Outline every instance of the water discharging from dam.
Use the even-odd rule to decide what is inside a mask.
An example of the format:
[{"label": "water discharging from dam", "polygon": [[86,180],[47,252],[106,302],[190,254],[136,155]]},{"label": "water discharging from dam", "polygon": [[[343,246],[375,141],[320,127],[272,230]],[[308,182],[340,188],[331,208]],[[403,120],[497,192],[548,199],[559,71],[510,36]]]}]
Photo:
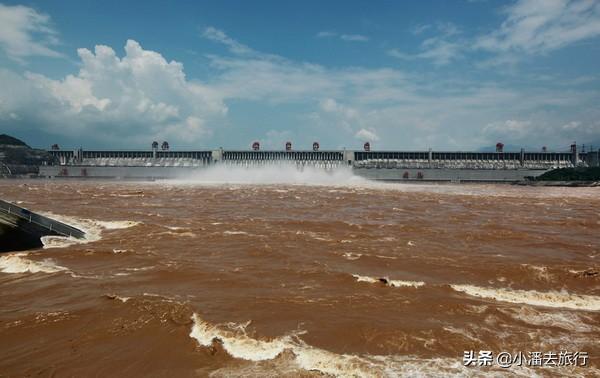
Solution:
[{"label": "water discharging from dam", "polygon": [[279,184],[326,185],[357,185],[369,182],[365,179],[355,175],[350,167],[343,166],[330,169],[324,169],[311,166],[300,167],[293,164],[281,164],[279,165],[246,166],[236,165],[217,165],[182,176],[178,177],[179,181],[194,183],[217,184],[227,183],[230,184],[242,184],[265,185]]}]

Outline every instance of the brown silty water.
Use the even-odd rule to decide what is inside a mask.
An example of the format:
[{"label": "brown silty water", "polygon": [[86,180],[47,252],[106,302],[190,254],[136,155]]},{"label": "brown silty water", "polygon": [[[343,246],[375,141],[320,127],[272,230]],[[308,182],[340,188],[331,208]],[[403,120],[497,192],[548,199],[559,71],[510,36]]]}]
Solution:
[{"label": "brown silty water", "polygon": [[[70,244],[59,238],[45,241],[47,248],[21,253],[7,253],[0,256],[0,376],[109,376],[321,376],[472,375],[513,373],[528,376],[597,375],[600,367],[600,193],[598,188],[541,188],[498,185],[247,185],[168,182],[141,183],[76,181],[1,181],[0,197],[83,228],[89,235],[88,242]],[[589,359],[586,367],[533,367],[463,366],[464,350],[502,352],[588,352]]]}]

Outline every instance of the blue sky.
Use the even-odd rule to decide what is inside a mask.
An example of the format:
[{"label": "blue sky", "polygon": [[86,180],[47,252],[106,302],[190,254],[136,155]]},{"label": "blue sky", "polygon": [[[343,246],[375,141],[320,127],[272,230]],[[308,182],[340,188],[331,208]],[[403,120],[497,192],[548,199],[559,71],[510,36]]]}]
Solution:
[{"label": "blue sky", "polygon": [[166,2],[78,1],[0,2],[0,132],[20,137],[33,146],[46,147],[55,142],[64,147],[105,148],[147,148],[152,140],[168,140],[173,148],[248,148],[253,140],[261,141],[265,148],[280,148],[290,139],[296,148],[309,148],[316,139],[323,148],[358,148],[367,140],[377,149],[479,149],[501,141],[508,145],[563,150],[573,141],[600,144],[600,0],[457,1],[407,2],[323,1],[284,2],[262,1]]}]

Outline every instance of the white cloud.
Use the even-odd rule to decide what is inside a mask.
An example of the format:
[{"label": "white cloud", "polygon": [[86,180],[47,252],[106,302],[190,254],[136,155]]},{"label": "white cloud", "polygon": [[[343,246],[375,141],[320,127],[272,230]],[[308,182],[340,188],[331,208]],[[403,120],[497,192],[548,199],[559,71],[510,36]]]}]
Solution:
[{"label": "white cloud", "polygon": [[411,33],[415,35],[419,35],[432,28],[432,25],[430,24],[422,24],[414,26],[411,30]]},{"label": "white cloud", "polygon": [[438,66],[446,65],[461,57],[467,46],[465,41],[460,37],[461,31],[457,26],[451,23],[437,23],[434,25],[421,25],[413,28],[412,33],[416,35],[420,35],[428,31],[436,29],[437,34],[422,41],[418,53],[406,53],[396,48],[388,49],[387,54],[398,59],[409,60],[422,59],[429,60],[434,64]]},{"label": "white cloud", "polygon": [[116,143],[158,138],[184,143],[199,142],[212,134],[206,123],[208,119],[221,119],[227,112],[227,108],[218,94],[205,85],[187,80],[181,63],[167,60],[159,53],[143,49],[136,41],[128,40],[125,47],[125,55],[121,58],[108,46],[96,46],[94,52],[87,49],[78,49],[82,64],[79,72],[57,81],[39,74],[27,73],[22,77],[11,75],[6,87],[0,90],[0,98],[10,102],[11,92],[17,87],[30,93],[19,98],[19,102],[10,104],[12,111],[24,117],[32,117],[32,111],[47,132],[75,136],[80,135]]},{"label": "white cloud", "polygon": [[368,41],[370,39],[369,38],[363,35],[355,34],[342,34],[339,38],[345,41],[364,42]]},{"label": "white cloud", "polygon": [[507,120],[503,122],[496,122],[487,124],[484,128],[483,133],[491,135],[497,137],[507,137],[512,140],[516,140],[521,139],[531,130],[532,121],[511,120]]},{"label": "white cloud", "polygon": [[[96,46],[93,52],[86,49],[77,50],[82,62],[80,71],[58,80],[32,73],[23,76],[0,68],[0,126],[19,124],[34,124],[51,133],[98,140],[105,145],[144,146],[150,140],[168,140],[174,146],[229,146],[250,141],[237,141],[237,134],[245,125],[237,123],[247,107],[263,114],[268,123],[271,117],[284,120],[279,126],[276,120],[255,131],[265,135],[264,145],[280,148],[285,140],[293,138],[294,143],[308,145],[316,138],[325,146],[344,147],[360,147],[357,140],[368,137],[378,140],[382,148],[478,148],[500,140],[517,144],[534,142],[548,145],[592,138],[600,133],[597,105],[600,95],[597,90],[553,89],[536,82],[536,86],[510,87],[484,80],[457,80],[432,73],[414,74],[387,68],[331,68],[267,54],[247,48],[252,53],[240,53],[238,41],[215,29],[211,33],[215,40],[228,46],[229,51],[220,56],[209,56],[210,79],[201,83],[188,79],[181,63],[167,60],[160,53],[143,49],[136,41],[127,41],[124,56],[120,57],[109,46]],[[21,118],[21,123],[9,123],[9,113]],[[576,126],[563,127],[575,119],[579,122]],[[229,107],[236,117],[227,118]],[[257,123],[251,114],[250,122]]]},{"label": "white cloud", "polygon": [[372,129],[361,129],[355,134],[355,138],[361,141],[368,141],[370,142],[379,140],[379,138],[375,131]]},{"label": "white cloud", "polygon": [[329,31],[321,31],[316,34],[317,38],[326,38],[333,37],[337,36],[337,33]]},{"label": "white cloud", "polygon": [[412,28],[411,33],[417,36],[424,34],[430,35],[422,41],[418,52],[413,53],[394,48],[387,50],[388,55],[405,60],[426,59],[439,66],[446,65],[470,53],[485,51],[495,55],[475,63],[477,67],[486,69],[516,65],[525,56],[547,53],[575,43],[600,36],[600,2],[596,0],[519,0],[504,8],[502,12],[506,17],[498,28],[486,34],[466,37],[457,26],[451,23],[442,23],[418,25]]},{"label": "white cloud", "polygon": [[341,34],[336,32],[330,31],[321,31],[316,34],[316,38],[338,38],[341,40],[351,42],[365,42],[369,41],[369,37],[359,34]]},{"label": "white cloud", "polygon": [[22,62],[24,57],[33,56],[61,57],[62,55],[50,46],[58,44],[58,34],[52,27],[49,16],[38,12],[34,9],[29,7],[19,5],[13,6],[7,6],[0,3],[0,48],[12,59]]},{"label": "white cloud", "polygon": [[232,52],[236,54],[246,54],[255,53],[252,49],[245,45],[227,36],[223,31],[213,27],[209,25],[202,34],[203,37],[216,42],[226,45],[230,50]]},{"label": "white cloud", "polygon": [[483,130],[483,134],[493,139],[514,144],[523,143],[524,140],[529,145],[554,145],[554,149],[561,149],[566,150],[572,140],[578,140],[584,143],[598,141],[598,135],[600,135],[600,122],[589,118],[586,122],[576,121],[571,121],[564,123],[535,114],[526,120],[510,120],[494,122],[487,124]]},{"label": "white cloud", "polygon": [[261,148],[266,149],[281,150],[285,148],[285,143],[289,141],[293,141],[294,135],[291,131],[287,130],[268,130],[264,138],[261,142]]},{"label": "white cloud", "polygon": [[495,52],[518,51],[527,54],[537,54],[555,50],[570,44],[594,37],[600,36],[600,2],[587,0],[521,0],[506,8],[505,13],[507,17],[499,29],[479,38],[475,43],[475,47]]}]

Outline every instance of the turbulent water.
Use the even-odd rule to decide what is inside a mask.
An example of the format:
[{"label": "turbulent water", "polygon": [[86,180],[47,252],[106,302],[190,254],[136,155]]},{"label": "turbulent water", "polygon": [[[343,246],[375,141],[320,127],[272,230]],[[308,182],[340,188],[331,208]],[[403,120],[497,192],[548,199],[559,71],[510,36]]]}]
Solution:
[{"label": "turbulent water", "polygon": [[310,185],[285,184],[272,179],[268,185],[255,185],[252,180],[219,185],[219,177],[191,181],[140,183],[78,181],[0,181],[0,196],[88,231],[87,241],[44,238],[45,249],[0,255],[0,375],[116,376],[393,376],[505,374],[505,368],[463,366],[463,351],[530,352],[584,351],[590,355],[587,367],[512,367],[508,371],[524,376],[598,375],[600,371],[600,193],[598,188],[540,188],[499,185],[431,185],[371,184],[343,174],[323,183],[313,176]]}]

